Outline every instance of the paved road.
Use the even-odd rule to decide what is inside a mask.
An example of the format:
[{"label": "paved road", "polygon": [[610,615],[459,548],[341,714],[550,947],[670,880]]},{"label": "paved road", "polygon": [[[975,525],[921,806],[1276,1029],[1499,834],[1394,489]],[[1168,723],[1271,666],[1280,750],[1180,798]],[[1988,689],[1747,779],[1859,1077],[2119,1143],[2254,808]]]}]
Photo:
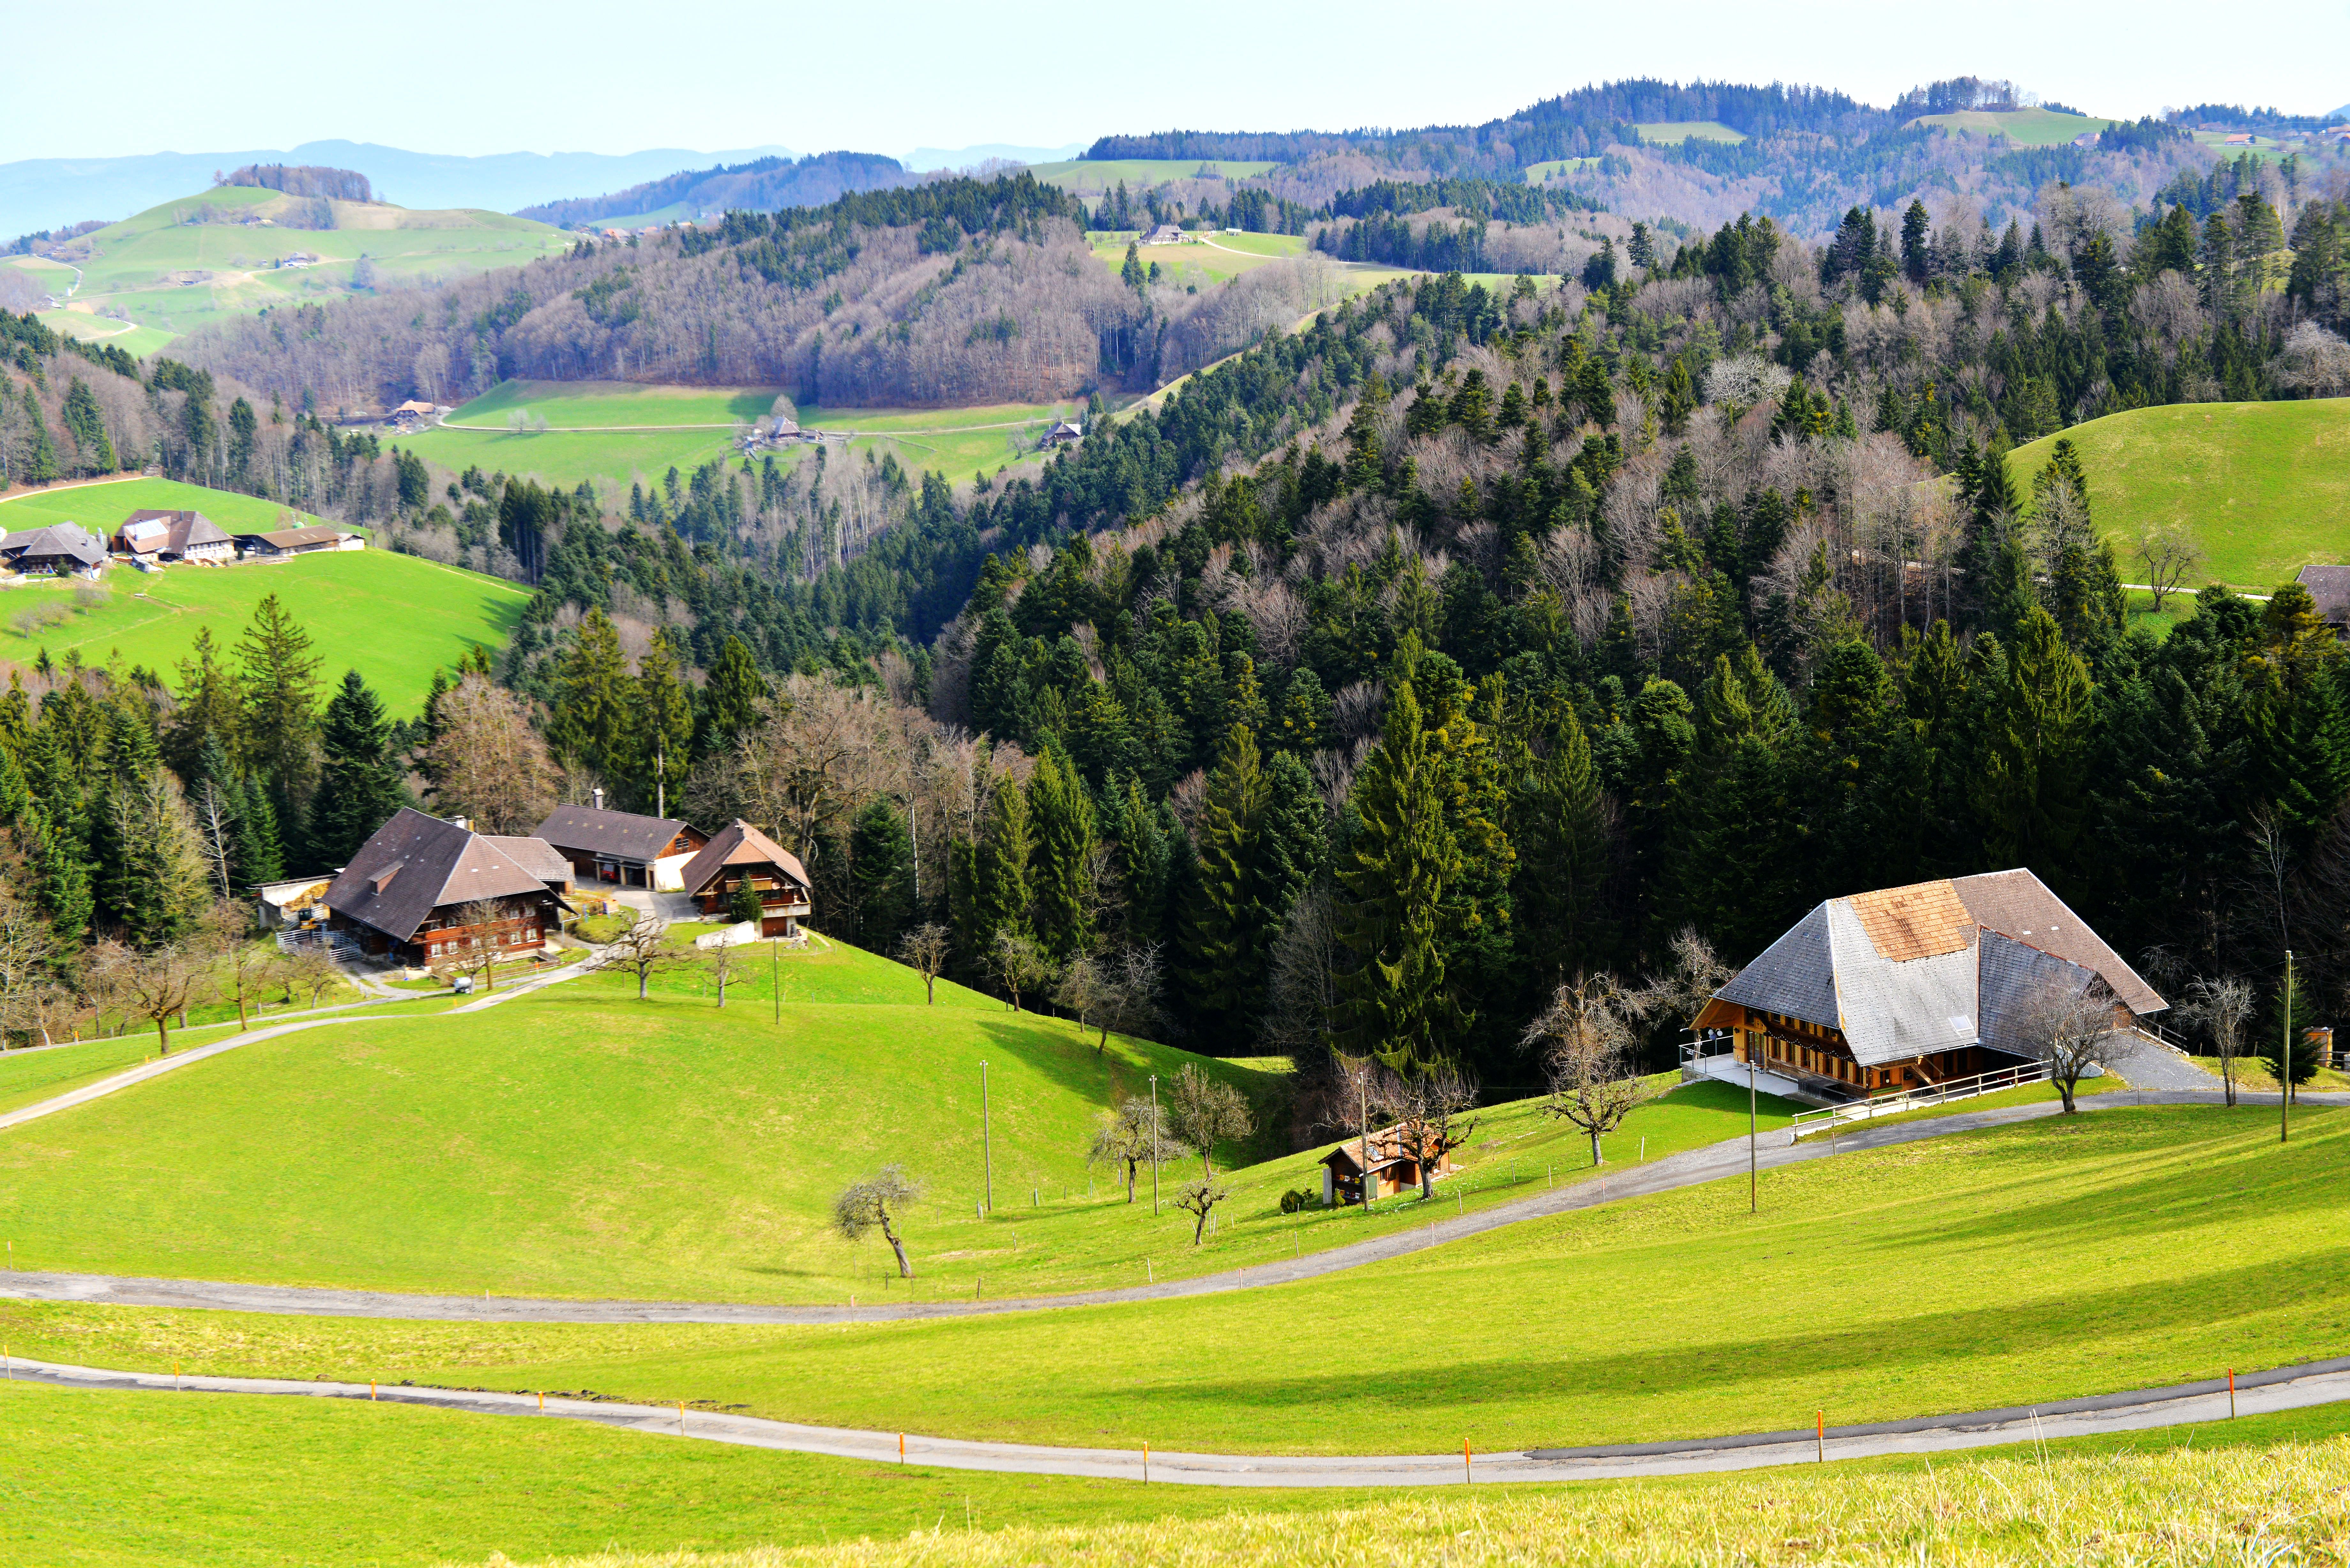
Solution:
[{"label": "paved road", "polygon": [[2138,1036],[2133,1038],[2126,1054],[2116,1058],[2113,1065],[2133,1088],[2151,1090],[2188,1090],[2214,1091],[2222,1088],[2219,1080],[2189,1059],[2156,1042]]},{"label": "paved road", "polygon": [[2350,1400],[2350,1357],[2241,1376],[2232,1400],[2223,1379],[2019,1407],[1829,1428],[1823,1440],[1809,1429],[1653,1443],[1477,1454],[1328,1456],[1233,1455],[1162,1452],[1145,1457],[1139,1451],[972,1441],[804,1425],[721,1412],[508,1393],[328,1382],[172,1376],[15,1360],[10,1376],[62,1387],[158,1393],[225,1393],[387,1401],[481,1413],[587,1421],[657,1435],[878,1461],[899,1459],[947,1469],[1242,1487],[1375,1487],[1599,1479],[1733,1470],[1897,1453],[1951,1451],[2045,1438],[2161,1428]]},{"label": "paved road", "polygon": [[[1749,1147],[1739,1138],[1606,1173],[1566,1188],[1539,1192],[1482,1210],[1296,1258],[1148,1285],[983,1302],[786,1304],[467,1297],[57,1272],[0,1273],[0,1298],[88,1302],[103,1304],[402,1320],[559,1324],[664,1323],[816,1324],[987,1315],[1053,1308],[1169,1300],[1297,1282],[1413,1253],[1522,1221],[1734,1177],[1746,1169]],[[1755,1163],[1765,1169],[2058,1115],[2061,1106],[2051,1102],[1989,1109],[1856,1130],[1836,1139],[1759,1147]],[[2166,1091],[2084,1097],[2085,1112],[2150,1105],[2222,1103],[2216,1093]],[[2303,1103],[2350,1104],[2350,1095],[2302,1096]],[[2275,1097],[2245,1095],[2243,1104],[2275,1104]]]},{"label": "paved road", "polygon": [[0,1115],[0,1131],[78,1106],[239,1047],[317,1027],[360,1022],[399,1021],[477,1012],[587,971],[586,961],[526,980],[440,1014],[375,1014],[345,1016],[359,1009],[380,1007],[385,1002],[427,1000],[448,992],[392,992],[380,1000],[341,1004],[300,1014],[288,1021],[189,1047],[50,1098]]}]

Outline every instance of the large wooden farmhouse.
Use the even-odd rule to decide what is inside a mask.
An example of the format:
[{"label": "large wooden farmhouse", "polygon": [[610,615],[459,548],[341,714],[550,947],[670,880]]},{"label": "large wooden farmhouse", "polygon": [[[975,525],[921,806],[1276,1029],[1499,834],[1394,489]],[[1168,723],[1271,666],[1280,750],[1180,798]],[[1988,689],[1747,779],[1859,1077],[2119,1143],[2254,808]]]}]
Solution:
[{"label": "large wooden farmhouse", "polygon": [[712,838],[686,865],[680,875],[682,889],[696,899],[706,916],[724,917],[736,889],[747,880],[762,900],[762,937],[797,937],[797,921],[812,912],[810,879],[800,859],[739,817]]},{"label": "large wooden farmhouse", "polygon": [[403,807],[368,840],[334,879],[325,893],[330,929],[348,933],[365,953],[415,967],[450,961],[484,948],[518,951],[537,947],[558,929],[570,867],[540,839],[475,834],[464,820],[444,820]]},{"label": "large wooden farmhouse", "polygon": [[602,809],[600,790],[597,791],[595,806],[558,806],[538,827],[536,836],[550,845],[570,863],[580,881],[611,881],[625,887],[666,891],[681,889],[681,870],[708,841],[708,836],[683,821]]},{"label": "large wooden farmhouse", "polygon": [[2053,990],[2109,998],[2118,1024],[2167,1009],[2168,1003],[2031,872],[2019,869],[1925,883],[1835,898],[1817,906],[1711,998],[1694,1025],[1700,1034],[1730,1034],[1736,1062],[1752,1063],[1827,1099],[1938,1084],[2016,1064],[2035,1055],[2028,1016],[2040,997]]}]

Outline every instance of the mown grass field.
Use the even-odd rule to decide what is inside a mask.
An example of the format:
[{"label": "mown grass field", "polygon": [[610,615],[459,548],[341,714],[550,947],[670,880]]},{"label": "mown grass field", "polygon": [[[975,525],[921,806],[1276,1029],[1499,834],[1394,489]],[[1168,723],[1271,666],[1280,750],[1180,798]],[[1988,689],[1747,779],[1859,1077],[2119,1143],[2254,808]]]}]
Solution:
[{"label": "mown grass field", "polygon": [[[777,389],[643,386],[627,383],[507,382],[452,413],[445,423],[399,441],[437,463],[461,470],[468,465],[570,485],[587,479],[606,494],[624,494],[629,483],[659,484],[672,465],[682,472],[733,455],[733,428],[768,412]],[[1001,404],[931,410],[799,407],[801,425],[850,436],[827,447],[831,462],[891,454],[910,471],[936,471],[956,480],[1040,460],[1041,434],[1056,420],[1082,418],[1085,403],[1080,400],[1051,404]],[[517,409],[549,424],[546,432],[510,432],[504,423]],[[794,446],[775,455],[786,464],[809,460],[812,449]]]},{"label": "mown grass field", "polygon": [[[906,1295],[878,1238],[854,1248],[828,1230],[831,1199],[847,1181],[896,1160],[930,1189],[903,1221],[920,1300],[1094,1288],[1235,1267],[1420,1224],[1418,1199],[1391,1199],[1360,1211],[1279,1212],[1284,1190],[1319,1190],[1318,1147],[1233,1171],[1212,1246],[1192,1248],[1192,1221],[1171,1200],[1197,1161],[1168,1165],[1155,1218],[1147,1168],[1128,1205],[1118,1172],[1084,1162],[1097,1110],[1201,1058],[1145,1043],[1099,1037],[943,982],[931,1008],[912,971],[844,946],[800,954],[744,949],[723,1012],[705,970],[669,972],[639,1003],[633,977],[605,973],[479,1014],[427,1021],[378,1017],[262,1042],[0,1137],[0,1227],[27,1266],[418,1291],[782,1301]],[[1503,1200],[1586,1174],[1587,1150],[1530,1102],[1486,1114],[1461,1174],[1440,1185],[1440,1212]],[[1609,1146],[1627,1163],[1744,1132],[1745,1097],[1702,1085],[1641,1109]],[[1268,1122],[1283,1080],[1243,1066],[1202,1063],[1260,1101]],[[1263,1137],[1217,1151],[1226,1170],[1265,1150]],[[980,1063],[987,1062],[992,1150],[982,1147]],[[992,1155],[996,1212],[975,1213]],[[1783,1125],[1785,1107],[1765,1098],[1764,1126]]]},{"label": "mown grass field", "polygon": [[1582,157],[1546,161],[1527,166],[1523,172],[1524,182],[1530,184],[1539,185],[1558,175],[1597,163],[1597,157]]},{"label": "mown grass field", "polygon": [[[2081,452],[2096,525],[2114,542],[2125,581],[2144,581],[2129,541],[2144,524],[2177,523],[2189,530],[2209,556],[2189,587],[2215,579],[2263,594],[2310,563],[2350,563],[2350,399],[2287,401],[2174,405],[2123,411],[2062,431]],[[2047,462],[2057,436],[2020,447],[2009,457],[2011,476],[2028,498],[2032,475]]]},{"label": "mown grass field", "polygon": [[[273,592],[301,618],[321,659],[320,681],[329,687],[348,669],[358,669],[398,718],[420,708],[435,667],[451,668],[473,646],[502,649],[530,596],[519,586],[411,556],[370,549],[306,556],[279,563],[238,562],[224,567],[169,566],[158,575],[109,566],[104,584],[110,601],[91,609],[78,606],[70,581],[36,580],[0,595],[0,662],[30,667],[44,648],[57,660],[74,649],[87,665],[101,666],[119,654],[126,667],[142,664],[170,679],[203,627],[230,656],[261,598]],[[135,508],[195,508],[232,533],[277,528],[281,511],[271,503],[161,480],[140,480],[28,493],[0,504],[0,520],[12,533],[68,520],[108,535]],[[66,620],[26,633],[13,625],[17,615],[44,603],[65,607]]]},{"label": "mown grass field", "polygon": [[[492,212],[410,211],[386,205],[335,204],[339,227],[328,231],[185,221],[201,210],[281,217],[289,203],[276,192],[244,188],[215,188],[157,206],[86,236],[91,257],[78,263],[86,275],[72,301],[78,306],[114,304],[144,327],[180,334],[205,322],[276,306],[328,301],[353,291],[351,264],[364,254],[375,268],[379,284],[452,277],[523,263],[563,250],[572,239],[547,225]],[[42,286],[61,296],[72,275],[46,273]],[[320,257],[316,265],[277,266],[271,264],[300,253]],[[197,272],[212,275],[199,282],[174,281]]]},{"label": "mown grass field", "polygon": [[1953,131],[1980,135],[2002,134],[2021,146],[2045,146],[2067,142],[2092,131],[2100,131],[2117,122],[2111,119],[2071,114],[2039,108],[2003,111],[1969,110],[1919,118],[1909,124],[1945,128]]},{"label": "mown grass field", "polygon": [[1643,142],[1653,145],[1678,144],[1690,139],[1734,144],[1742,143],[1746,139],[1745,134],[1717,121],[1640,122],[1636,127]]},{"label": "mown grass field", "polygon": [[1090,197],[1111,192],[1121,181],[1137,195],[1149,187],[1174,181],[1198,177],[1203,169],[1215,176],[1234,181],[1264,174],[1275,166],[1272,162],[1222,160],[1071,160],[1029,165],[1026,171],[1041,182],[1060,185],[1076,194]]},{"label": "mown grass field", "polygon": [[2329,1489],[2345,1459],[2339,1407],[2168,1431],[2059,1440],[2038,1449],[1860,1461],[1742,1476],[1398,1491],[1160,1486],[881,1465],[689,1441],[588,1426],[352,1402],[192,1394],[179,1397],[0,1383],[0,1418],[11,1434],[10,1509],[0,1514],[0,1551],[23,1563],[248,1565],[530,1561],[683,1568],[671,1552],[702,1552],[705,1568],[763,1568],[778,1563],[1319,1562],[1381,1558],[1472,1563],[1502,1542],[1514,1565],[1534,1546],[1550,1561],[1699,1561],[1717,1543],[1724,1560],[1888,1562],[1960,1561],[1960,1548],[1996,1543],[2012,1556],[2074,1556],[2074,1537],[2149,1534],[2158,1524],[2218,1542],[2237,1532],[2315,1545]]},{"label": "mown grass field", "polygon": [[787,1418],[922,1433],[1096,1446],[1301,1452],[1434,1452],[1662,1438],[1802,1426],[1821,1411],[1831,1425],[2053,1400],[2341,1355],[2350,1348],[2350,1308],[2338,1288],[2350,1233],[2337,1194],[2350,1169],[2350,1116],[2306,1107],[2282,1147],[2266,1110],[2174,1107],[2100,1111],[1808,1163],[1765,1174],[1756,1217],[1738,1179],[1508,1227],[1435,1250],[1295,1285],[1170,1301],[984,1317],[797,1329],[628,1325],[551,1326],[308,1320],[19,1303],[0,1306],[0,1331],[29,1355],[93,1365],[351,1377],[698,1401]]},{"label": "mown grass field", "polygon": [[40,312],[37,318],[53,330],[87,341],[109,342],[140,359],[164,348],[175,335],[170,332],[80,310],[66,309]]}]

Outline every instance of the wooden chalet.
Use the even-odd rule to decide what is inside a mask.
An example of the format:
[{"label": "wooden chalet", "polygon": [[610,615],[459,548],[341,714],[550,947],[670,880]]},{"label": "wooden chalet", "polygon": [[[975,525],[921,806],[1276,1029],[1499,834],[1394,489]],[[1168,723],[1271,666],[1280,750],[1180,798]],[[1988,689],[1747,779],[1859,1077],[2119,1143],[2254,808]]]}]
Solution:
[{"label": "wooden chalet", "polygon": [[0,539],[0,562],[25,575],[67,575],[97,578],[109,557],[105,540],[75,524],[63,523],[8,535]]},{"label": "wooden chalet", "polygon": [[680,891],[683,867],[709,842],[709,836],[684,821],[602,809],[600,789],[592,806],[559,806],[537,827],[536,837],[551,846],[567,862],[580,882],[600,881],[658,891]]},{"label": "wooden chalet", "polygon": [[738,818],[714,836],[685,865],[681,873],[681,889],[696,899],[706,917],[725,917],[737,888],[747,880],[759,893],[763,915],[760,936],[798,938],[798,921],[812,913],[810,881],[802,861],[748,823]]},{"label": "wooden chalet", "polygon": [[[560,893],[570,867],[550,846],[536,839],[476,834],[464,819],[443,820],[404,807],[370,837],[329,885],[325,897],[330,929],[350,934],[364,953],[411,966],[428,967],[488,948],[518,952],[539,946],[556,930],[567,907]],[[490,919],[478,919],[483,904],[495,910]]]},{"label": "wooden chalet", "polygon": [[2031,872],[2019,869],[1919,884],[1831,899],[1820,904],[1711,997],[1695,1022],[1700,1035],[1730,1035],[1733,1053],[1706,1060],[1753,1064],[1792,1082],[1804,1096],[1833,1101],[1933,1085],[2017,1064],[2036,1055],[2023,1015],[2050,989],[2109,997],[2120,1028],[2168,1004]]},{"label": "wooden chalet", "polygon": [[[1371,1201],[1419,1189],[1427,1146],[1414,1151],[1405,1127],[1397,1126],[1371,1133],[1368,1141]],[[1323,1202],[1326,1207],[1362,1204],[1364,1141],[1358,1137],[1343,1143],[1323,1158]],[[1440,1152],[1428,1172],[1432,1181],[1451,1174],[1454,1168],[1449,1152]]]},{"label": "wooden chalet", "polygon": [[234,558],[236,545],[230,535],[198,511],[140,509],[129,514],[114,538],[114,548],[129,556],[166,561],[228,561]]}]

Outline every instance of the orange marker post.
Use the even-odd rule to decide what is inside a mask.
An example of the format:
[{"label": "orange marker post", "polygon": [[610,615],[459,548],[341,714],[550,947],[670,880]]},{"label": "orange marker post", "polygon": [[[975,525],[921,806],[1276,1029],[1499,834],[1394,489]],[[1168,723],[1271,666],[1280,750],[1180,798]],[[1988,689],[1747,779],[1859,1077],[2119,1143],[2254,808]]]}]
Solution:
[{"label": "orange marker post", "polygon": [[374,1402],[377,1398],[377,1381],[370,1379],[370,1401]]},{"label": "orange marker post", "polygon": [[905,1435],[901,1432],[898,1437],[898,1446],[901,1464],[906,1463],[906,1441]]},{"label": "orange marker post", "polygon": [[1817,1459],[1820,1463],[1825,1461],[1824,1441],[1824,1410],[1815,1412],[1815,1436],[1817,1446]]},{"label": "orange marker post", "polygon": [[2230,1411],[2230,1419],[2236,1418],[2237,1407],[2234,1368],[2230,1367],[2227,1376]]},{"label": "orange marker post", "polygon": [[1471,1468],[1472,1456],[1471,1443],[1464,1438],[1462,1445],[1464,1462],[1464,1484],[1469,1484],[1474,1480]]},{"label": "orange marker post", "polygon": [[1149,1476],[1149,1446],[1147,1439],[1143,1446],[1143,1483],[1147,1486]]}]

